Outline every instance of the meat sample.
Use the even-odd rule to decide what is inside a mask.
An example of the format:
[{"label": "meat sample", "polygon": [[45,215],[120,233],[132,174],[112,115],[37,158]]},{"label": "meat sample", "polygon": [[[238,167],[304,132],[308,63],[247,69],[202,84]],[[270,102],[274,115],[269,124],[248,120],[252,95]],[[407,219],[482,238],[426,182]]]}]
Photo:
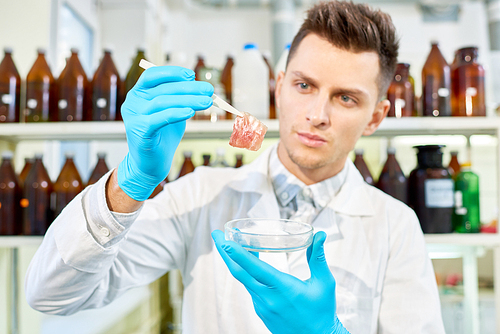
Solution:
[{"label": "meat sample", "polygon": [[236,117],[235,123],[233,125],[233,132],[230,138],[229,144],[234,147],[243,148],[253,151],[259,150],[262,144],[265,134],[267,131],[267,126],[250,114],[243,112],[243,117],[240,116]]}]

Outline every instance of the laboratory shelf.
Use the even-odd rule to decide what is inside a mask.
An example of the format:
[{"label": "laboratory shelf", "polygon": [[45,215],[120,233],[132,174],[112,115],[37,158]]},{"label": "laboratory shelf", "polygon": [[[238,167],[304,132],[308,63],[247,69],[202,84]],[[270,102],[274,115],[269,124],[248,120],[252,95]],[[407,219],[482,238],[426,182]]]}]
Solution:
[{"label": "laboratory shelf", "polygon": [[462,246],[482,246],[488,248],[492,248],[500,246],[500,235],[497,233],[472,233],[468,234],[456,233],[450,233],[448,234],[425,234],[424,236],[427,244],[453,245]]},{"label": "laboratory shelf", "polygon": [[[125,128],[123,122],[117,121],[115,122],[70,122],[26,123],[8,123],[0,124],[0,140],[16,143],[23,140],[125,140]],[[379,136],[424,135],[463,135],[467,136],[477,134],[497,135],[500,128],[500,118],[496,117],[456,118],[450,117],[444,118],[414,117],[412,118],[386,118],[374,135]],[[186,127],[185,139],[192,139],[229,138],[232,132],[233,120],[225,120],[214,122],[207,121],[189,120]],[[279,138],[279,120],[262,120],[269,127],[265,138]]]},{"label": "laboratory shelf", "polygon": [[43,236],[0,236],[0,248],[18,248],[28,246],[34,246],[38,247],[41,243],[43,239]]}]

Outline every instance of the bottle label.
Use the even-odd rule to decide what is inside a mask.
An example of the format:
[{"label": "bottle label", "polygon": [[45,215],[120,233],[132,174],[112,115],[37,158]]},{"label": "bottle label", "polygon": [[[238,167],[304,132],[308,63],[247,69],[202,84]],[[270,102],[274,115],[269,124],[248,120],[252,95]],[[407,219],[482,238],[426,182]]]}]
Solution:
[{"label": "bottle label", "polygon": [[455,191],[455,197],[454,195],[455,205],[455,214],[458,215],[466,215],[467,213],[467,208],[463,207],[463,195],[462,191]]},{"label": "bottle label", "polygon": [[428,179],[424,181],[425,193],[425,206],[428,208],[452,208],[454,205],[454,187],[452,179]]}]

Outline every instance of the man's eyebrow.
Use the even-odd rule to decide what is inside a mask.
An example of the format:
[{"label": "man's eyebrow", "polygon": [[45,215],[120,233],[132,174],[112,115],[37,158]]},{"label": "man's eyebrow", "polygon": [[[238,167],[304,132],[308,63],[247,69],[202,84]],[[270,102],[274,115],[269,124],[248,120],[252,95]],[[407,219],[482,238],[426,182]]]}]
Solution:
[{"label": "man's eyebrow", "polygon": [[[365,91],[360,89],[354,88],[338,88],[332,93],[335,94],[347,94],[368,97],[369,94]],[[317,86],[317,81],[314,79],[299,71],[292,71],[292,74],[303,79],[305,81],[312,84],[312,85]]]}]

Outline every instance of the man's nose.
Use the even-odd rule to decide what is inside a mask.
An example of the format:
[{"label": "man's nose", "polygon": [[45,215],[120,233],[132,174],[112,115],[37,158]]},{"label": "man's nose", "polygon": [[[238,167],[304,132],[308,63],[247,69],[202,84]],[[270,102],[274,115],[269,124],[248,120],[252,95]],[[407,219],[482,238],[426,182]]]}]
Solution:
[{"label": "man's nose", "polygon": [[318,98],[315,102],[309,109],[306,115],[306,119],[312,126],[316,127],[320,127],[325,126],[329,124],[329,98]]}]

